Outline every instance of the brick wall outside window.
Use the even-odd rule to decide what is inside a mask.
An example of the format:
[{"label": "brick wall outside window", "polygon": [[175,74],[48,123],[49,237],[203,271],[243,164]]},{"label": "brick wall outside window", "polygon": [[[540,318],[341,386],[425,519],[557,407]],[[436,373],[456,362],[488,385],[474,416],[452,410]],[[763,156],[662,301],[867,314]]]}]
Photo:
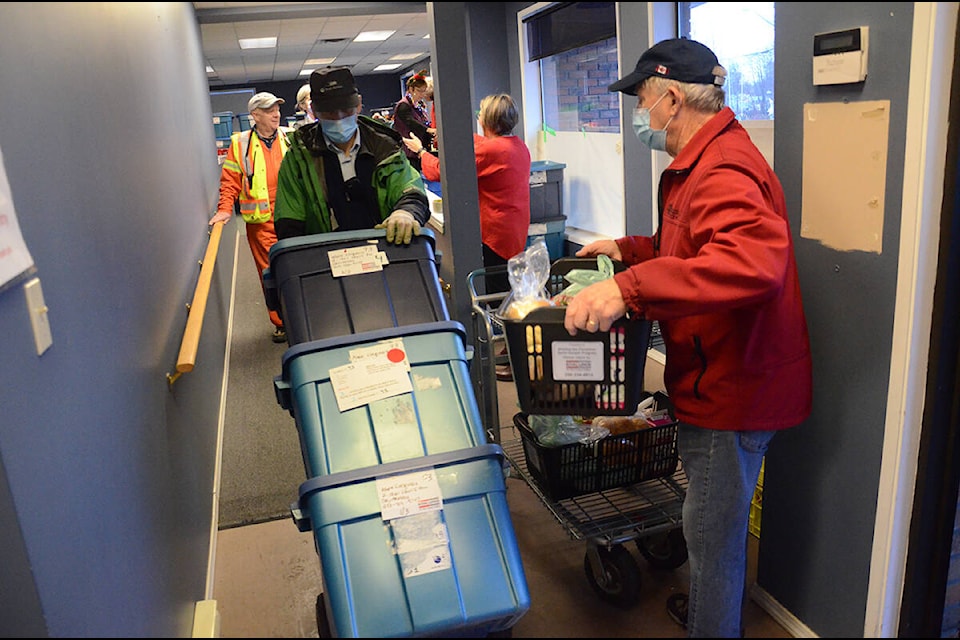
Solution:
[{"label": "brick wall outside window", "polygon": [[551,78],[553,82],[545,82],[544,101],[545,124],[557,131],[577,132],[575,131],[618,133],[620,129],[619,93],[607,92],[607,87],[619,78],[615,37],[584,46],[541,60],[544,75]]}]

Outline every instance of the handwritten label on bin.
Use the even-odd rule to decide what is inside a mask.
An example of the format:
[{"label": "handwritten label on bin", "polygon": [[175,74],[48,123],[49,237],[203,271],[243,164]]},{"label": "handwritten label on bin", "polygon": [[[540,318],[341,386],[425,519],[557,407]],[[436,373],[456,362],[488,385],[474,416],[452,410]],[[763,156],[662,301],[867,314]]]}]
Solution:
[{"label": "handwritten label on bin", "polygon": [[442,509],[442,500],[441,493],[435,470],[431,467],[410,473],[379,478],[375,478],[381,510],[381,516],[383,520],[390,520],[401,517],[438,510]]},{"label": "handwritten label on bin", "polygon": [[412,385],[409,374],[409,366],[405,359],[396,362],[385,358],[372,358],[329,369],[330,379],[338,405],[339,410],[343,412],[381,399],[412,392]]},{"label": "handwritten label on bin", "polygon": [[332,276],[337,277],[382,271],[382,266],[387,263],[385,253],[381,252],[374,243],[355,247],[328,251],[328,257]]},{"label": "handwritten label on bin", "polygon": [[384,360],[395,363],[402,363],[409,372],[410,367],[409,362],[406,356],[406,350],[402,338],[394,338],[390,339],[378,341],[372,345],[353,349],[349,351],[349,358],[351,362],[358,362],[377,359]]}]

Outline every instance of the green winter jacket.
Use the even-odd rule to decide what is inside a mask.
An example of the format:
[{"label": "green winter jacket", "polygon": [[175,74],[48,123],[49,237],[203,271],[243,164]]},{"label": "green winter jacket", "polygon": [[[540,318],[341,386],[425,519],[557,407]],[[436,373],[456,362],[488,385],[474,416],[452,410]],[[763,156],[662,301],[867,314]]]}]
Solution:
[{"label": "green winter jacket", "polygon": [[[274,217],[279,239],[282,229],[301,228],[303,235],[332,232],[326,185],[322,177],[324,159],[320,153],[326,144],[317,121],[298,128],[291,134],[291,145],[279,169]],[[372,179],[381,221],[399,208],[411,213],[422,226],[429,220],[429,206],[421,176],[409,162],[402,150],[403,145],[398,133],[368,117],[362,115],[357,118],[360,134],[360,146],[358,157],[365,154],[373,156],[375,163]]]}]

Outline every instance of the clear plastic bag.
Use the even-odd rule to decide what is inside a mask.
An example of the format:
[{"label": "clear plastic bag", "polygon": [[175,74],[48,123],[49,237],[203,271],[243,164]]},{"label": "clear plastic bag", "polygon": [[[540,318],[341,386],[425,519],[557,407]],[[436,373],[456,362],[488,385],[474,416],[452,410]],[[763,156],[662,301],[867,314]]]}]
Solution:
[{"label": "clear plastic bag", "polygon": [[550,276],[550,261],[549,254],[545,241],[542,237],[537,237],[526,250],[509,259],[507,267],[511,290],[502,302],[496,313],[499,318],[511,320],[521,319],[531,310],[537,307],[553,305],[545,288]]},{"label": "clear plastic bag", "polygon": [[536,436],[539,443],[546,447],[558,447],[575,443],[590,444],[607,437],[610,433],[606,428],[579,422],[573,416],[553,415],[529,415],[529,426]]}]

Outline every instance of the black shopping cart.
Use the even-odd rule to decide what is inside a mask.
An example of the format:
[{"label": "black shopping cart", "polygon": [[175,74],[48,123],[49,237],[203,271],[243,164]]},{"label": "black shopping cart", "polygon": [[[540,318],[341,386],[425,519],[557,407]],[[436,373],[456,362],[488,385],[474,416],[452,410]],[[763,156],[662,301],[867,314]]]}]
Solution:
[{"label": "black shopping cart", "polygon": [[[483,424],[491,440],[501,445],[514,473],[523,480],[573,539],[586,541],[584,568],[587,579],[601,599],[626,608],[635,604],[640,594],[640,569],[625,545],[633,541],[651,568],[673,570],[687,561],[687,549],[682,533],[682,504],[688,484],[676,451],[676,422],[607,438],[589,444],[571,443],[557,448],[540,445],[530,424],[532,416],[568,414],[581,416],[632,415],[638,403],[652,395],[656,403],[669,407],[669,399],[662,393],[649,394],[642,389],[645,352],[659,338],[655,325],[622,320],[607,334],[587,334],[570,337],[562,328],[562,309],[537,309],[520,321],[503,320],[496,313],[508,293],[485,294],[482,287],[486,275],[506,271],[506,266],[472,271],[466,279],[471,296],[474,349],[471,372]],[[510,425],[500,425],[496,366],[510,363],[521,408]],[[564,258],[553,262],[546,293],[555,295],[567,286],[563,276],[573,269],[596,269],[594,259]],[[550,375],[565,358],[583,358],[599,370],[591,380],[560,380]],[[577,364],[575,371],[589,370],[591,365]],[[508,345],[508,354],[500,353]]]}]

